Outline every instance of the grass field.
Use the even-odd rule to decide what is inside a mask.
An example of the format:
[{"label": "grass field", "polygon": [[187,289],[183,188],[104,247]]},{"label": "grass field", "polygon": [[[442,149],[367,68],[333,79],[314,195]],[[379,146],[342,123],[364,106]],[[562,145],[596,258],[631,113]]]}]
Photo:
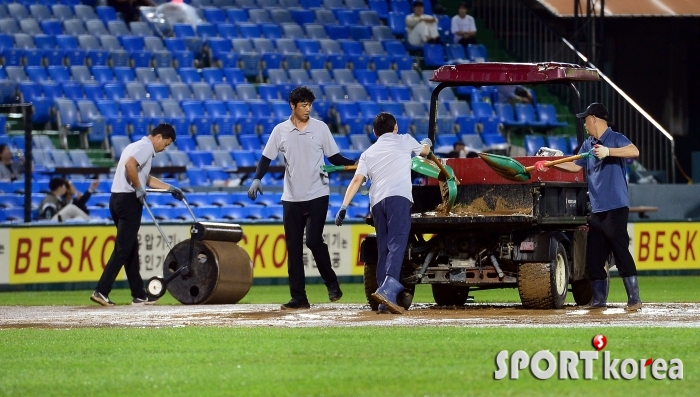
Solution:
[{"label": "grass field", "polygon": [[[630,396],[634,395],[695,396],[700,385],[700,345],[695,328],[628,328],[612,327],[567,329],[555,328],[387,327],[323,328],[251,328],[184,327],[164,328],[0,329],[0,395],[23,396],[129,396],[460,396],[471,395],[554,396],[585,395]],[[607,336],[607,350],[617,359],[680,358],[684,364],[684,378],[680,380],[654,380],[648,375],[646,380],[603,380],[603,355],[593,366],[594,380],[537,380],[526,370],[521,371],[519,380],[494,380],[495,358],[500,350],[523,350],[531,354],[544,349],[553,352],[591,350],[591,338],[599,332]],[[640,281],[642,297],[647,302],[700,302],[700,294],[696,287],[699,277],[642,277]],[[0,293],[0,305],[90,305],[89,291],[25,292]],[[244,303],[278,303],[288,299],[287,286],[253,286]],[[519,298],[516,289],[474,292],[476,302],[516,302]],[[364,302],[361,284],[346,284],[343,302]],[[311,302],[327,302],[324,285],[308,285]],[[624,292],[620,279],[613,279],[610,297],[612,301],[623,302]],[[115,290],[110,298],[121,303],[129,302],[128,290]],[[418,288],[416,302],[431,302],[430,288]],[[170,296],[159,304],[176,303]],[[579,364],[579,374],[583,376],[583,365]]]}]

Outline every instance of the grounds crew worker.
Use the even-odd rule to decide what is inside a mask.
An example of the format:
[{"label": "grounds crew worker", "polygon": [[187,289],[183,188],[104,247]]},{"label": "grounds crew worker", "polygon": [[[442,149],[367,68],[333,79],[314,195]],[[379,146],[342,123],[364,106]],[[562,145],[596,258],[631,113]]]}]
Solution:
[{"label": "grounds crew worker", "polygon": [[[584,141],[579,152],[583,153],[593,149],[596,159],[581,159],[574,162],[556,165],[553,167],[570,172],[579,172],[582,168],[586,171],[590,199],[592,206],[592,213],[589,220],[589,230],[587,236],[586,259],[593,295],[592,299],[587,308],[603,308],[607,306],[608,284],[608,275],[605,263],[612,251],[618,271],[623,281],[628,297],[627,311],[638,311],[642,306],[639,291],[636,266],[629,250],[629,238],[627,227],[629,208],[628,187],[626,179],[626,158],[635,158],[639,156],[638,148],[625,136],[609,128],[609,114],[605,106],[599,103],[593,103],[582,113],[576,115],[584,120],[584,127],[590,137]],[[545,161],[538,161],[534,167],[539,171],[546,171]]]},{"label": "grounds crew worker", "polygon": [[[347,190],[340,210],[336,216],[335,225],[342,226],[347,207],[365,179],[373,181],[370,190],[370,207],[377,235],[378,257],[376,274],[377,282],[384,280],[372,297],[392,313],[401,314],[403,309],[396,301],[396,297],[404,288],[400,281],[401,268],[411,226],[412,187],[411,176],[411,154],[426,156],[430,153],[431,141],[426,137],[420,143],[410,134],[398,135],[398,127],[395,117],[389,113],[383,112],[374,118],[373,129],[378,140],[360,156],[356,173]],[[383,312],[384,307],[380,307],[378,311]]]},{"label": "grounds crew worker", "polygon": [[261,179],[267,172],[270,162],[277,157],[280,152],[284,154],[285,166],[284,184],[282,197],[284,229],[288,253],[288,269],[291,299],[288,303],[282,304],[281,309],[306,309],[310,308],[305,289],[305,275],[303,259],[304,230],[306,230],[306,246],[311,250],[319,272],[326,285],[330,301],[335,302],[343,296],[335,273],[332,268],[328,247],[323,238],[323,230],[328,209],[330,191],[327,176],[321,173],[321,167],[324,163],[324,154],[333,165],[351,165],[355,163],[339,154],[339,150],[328,127],[325,123],[309,116],[316,96],[308,87],[300,86],[290,92],[288,100],[292,112],[290,118],[275,126],[264,149],[248,194],[250,200],[255,200],[258,193],[262,193]]},{"label": "grounds crew worker", "polygon": [[168,124],[160,124],[152,130],[148,136],[130,144],[123,150],[116,169],[111,191],[109,209],[117,230],[115,246],[111,256],[90,299],[103,306],[111,306],[115,304],[107,298],[122,266],[124,266],[133,299],[131,304],[152,304],[156,301],[145,293],[143,281],[139,272],[139,255],[138,232],[140,228],[143,204],[146,195],[145,186],[158,189],[168,189],[177,200],[183,200],[183,194],[180,189],[165,183],[150,175],[151,161],[155,154],[164,150],[177,138],[174,128]]}]

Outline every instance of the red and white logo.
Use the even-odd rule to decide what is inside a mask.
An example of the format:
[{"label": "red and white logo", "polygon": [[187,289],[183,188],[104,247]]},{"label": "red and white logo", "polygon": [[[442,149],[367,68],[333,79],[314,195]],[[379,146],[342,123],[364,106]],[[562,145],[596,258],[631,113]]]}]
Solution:
[{"label": "red and white logo", "polygon": [[[548,350],[541,350],[536,352],[531,356],[523,350],[517,350],[511,354],[506,350],[500,351],[496,357],[496,369],[493,379],[500,380],[507,378],[512,379],[518,379],[520,371],[527,370],[536,378],[542,380],[549,379],[556,375],[556,379],[580,379],[579,370],[583,370],[583,380],[590,380],[594,378],[594,363],[600,358],[599,354],[607,345],[607,338],[601,334],[594,336],[591,342],[595,351],[559,351],[556,355]],[[668,360],[661,358],[626,359],[613,358],[611,351],[604,351],[603,355],[602,370],[602,378],[606,380],[633,379],[646,379],[649,373],[654,380],[683,380],[683,363],[681,359],[675,358]]]}]

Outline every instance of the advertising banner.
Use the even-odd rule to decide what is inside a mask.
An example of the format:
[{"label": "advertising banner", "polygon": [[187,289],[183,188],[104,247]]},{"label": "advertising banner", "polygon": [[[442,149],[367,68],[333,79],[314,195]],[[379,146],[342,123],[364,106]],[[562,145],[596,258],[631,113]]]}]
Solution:
[{"label": "advertising banner", "polygon": [[633,223],[633,232],[629,233],[632,240],[630,245],[638,270],[665,270],[700,269],[700,223],[690,222],[679,223],[673,222],[659,222],[657,223]]},{"label": "advertising banner", "polygon": [[[114,248],[116,229],[110,225],[78,225],[68,226],[21,228],[0,228],[0,284],[13,284],[97,281]],[[269,225],[242,225],[244,233],[242,240],[238,243],[249,255],[254,265],[255,278],[286,278],[288,274],[287,267],[287,249],[283,226],[279,224]],[[362,239],[368,234],[374,232],[374,228],[367,225],[345,225],[341,227],[329,224],[324,229],[324,240],[328,246],[333,268],[338,276],[363,275],[363,265],[359,261],[359,250]],[[144,279],[163,275],[163,264],[169,249],[155,225],[143,224],[138,234],[141,274]],[[190,224],[160,226],[173,245],[190,238]],[[311,251],[304,244],[303,257],[307,276],[320,277]],[[117,279],[126,279],[123,270]]]}]

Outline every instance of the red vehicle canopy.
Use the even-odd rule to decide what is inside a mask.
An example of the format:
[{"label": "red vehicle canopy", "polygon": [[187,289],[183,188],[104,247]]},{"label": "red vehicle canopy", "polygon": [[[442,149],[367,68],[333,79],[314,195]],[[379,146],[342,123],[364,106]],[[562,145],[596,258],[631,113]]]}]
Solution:
[{"label": "red vehicle canopy", "polygon": [[599,81],[600,77],[596,69],[582,67],[578,65],[552,62],[534,64],[528,63],[479,63],[442,66],[434,71],[431,81],[441,83],[457,83],[454,85],[507,85],[530,84],[562,83]]}]

